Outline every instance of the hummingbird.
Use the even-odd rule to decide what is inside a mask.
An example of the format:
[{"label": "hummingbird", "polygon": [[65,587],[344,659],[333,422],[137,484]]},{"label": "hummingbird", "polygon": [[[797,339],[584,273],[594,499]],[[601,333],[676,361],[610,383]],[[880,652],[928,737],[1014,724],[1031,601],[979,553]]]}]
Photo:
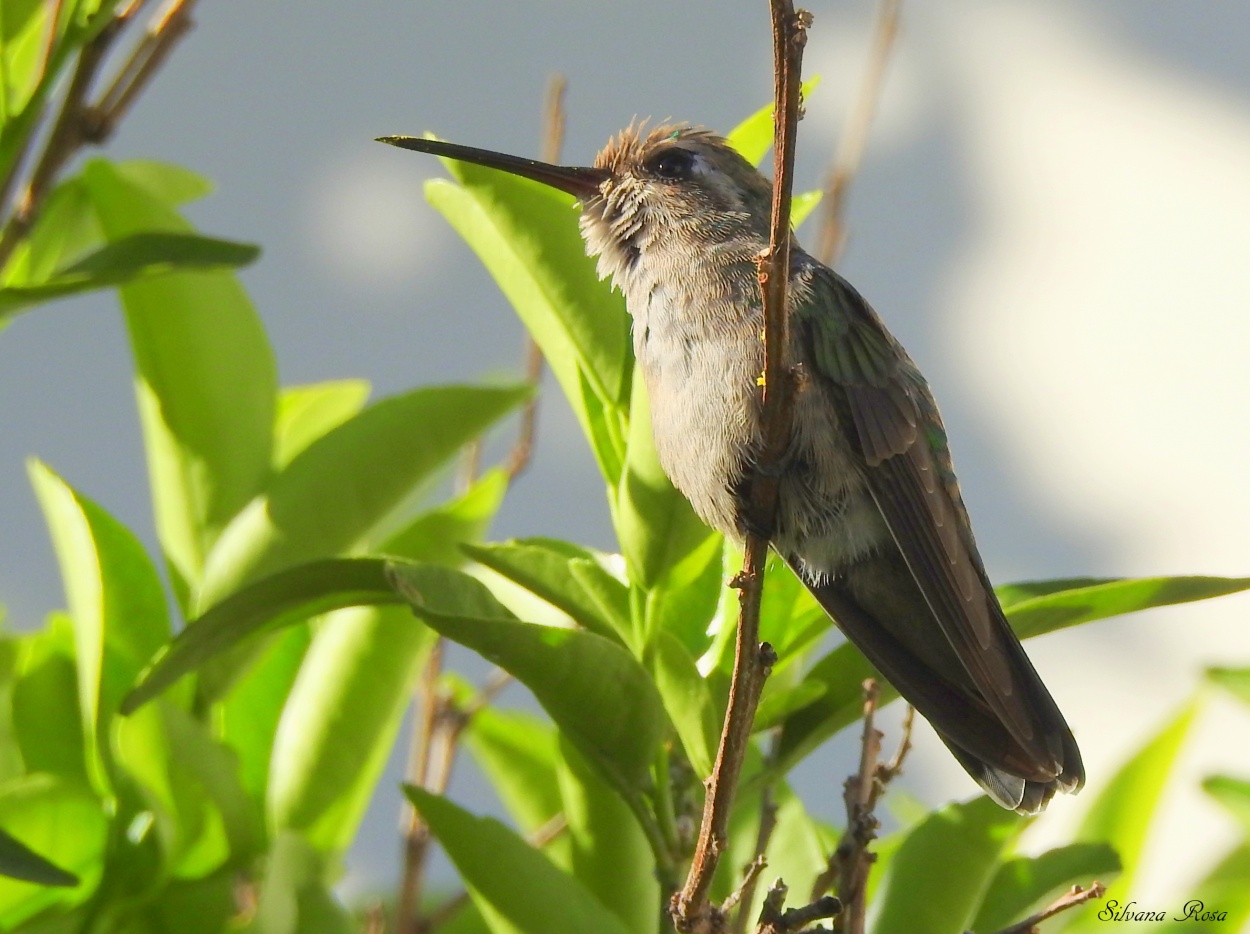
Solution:
[{"label": "hummingbird", "polygon": [[[925,378],[870,305],[846,280],[803,250],[791,236],[785,363],[793,378],[793,429],[778,470],[779,498],[774,527],[763,532],[847,638],[928,721],[962,767],[1000,805],[1027,815],[1041,812],[1056,792],[1075,793],[1085,781],[1081,756],[1071,730],[1004,616],[980,557],[952,465],[947,433]],[[692,125],[633,125],[613,137],[589,167],[567,167],[430,139],[383,136],[381,142],[508,172],[572,194],[580,201],[580,230],[599,273],[623,293],[632,322],[632,344],[649,395],[655,444],[664,472],[707,524],[739,542],[749,530],[746,491],[762,448],[760,375],[763,369],[763,313],[755,260],[769,242],[772,183],[720,136]]]}]

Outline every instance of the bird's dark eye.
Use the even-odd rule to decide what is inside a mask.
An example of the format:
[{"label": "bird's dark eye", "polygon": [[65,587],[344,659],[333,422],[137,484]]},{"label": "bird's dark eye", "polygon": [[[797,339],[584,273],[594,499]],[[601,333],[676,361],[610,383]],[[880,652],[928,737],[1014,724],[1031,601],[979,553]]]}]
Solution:
[{"label": "bird's dark eye", "polygon": [[695,160],[694,154],[685,149],[674,147],[662,151],[651,157],[647,162],[648,168],[662,179],[671,180],[686,180],[692,176]]}]

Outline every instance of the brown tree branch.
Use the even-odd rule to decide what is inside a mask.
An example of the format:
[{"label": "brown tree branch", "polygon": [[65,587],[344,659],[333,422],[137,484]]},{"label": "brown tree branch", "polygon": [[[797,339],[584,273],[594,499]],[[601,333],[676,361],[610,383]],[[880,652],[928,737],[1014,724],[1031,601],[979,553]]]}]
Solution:
[{"label": "brown tree branch", "polygon": [[1105,893],[1105,886],[1095,879],[1087,890],[1079,886],[1075,886],[1040,912],[1020,922],[1002,930],[997,934],[1038,934],[1037,925],[1046,920],[1062,912],[1090,901],[1102,898]]},{"label": "brown tree branch", "polygon": [[824,199],[823,219],[814,256],[823,263],[832,266],[840,255],[846,241],[845,210],[850,186],[860,166],[881,92],[886,68],[898,29],[900,0],[880,0],[874,39],[867,67],[862,77],[853,107],[848,114],[832,166]]},{"label": "brown tree branch", "polygon": [[847,779],[844,788],[844,799],[847,815],[847,825],[836,849],[830,856],[826,868],[813,884],[810,897],[815,900],[835,885],[844,908],[833,929],[848,934],[862,934],[867,911],[866,884],[876,858],[869,848],[880,825],[873,811],[890,781],[899,775],[911,745],[914,709],[909,705],[902,724],[899,746],[888,764],[879,763],[882,735],[874,726],[879,688],[873,679],[864,681],[864,707],[860,762],[856,773]]},{"label": "brown tree branch", "polygon": [[[177,43],[191,27],[190,11],[197,0],[173,0],[157,17],[98,103],[92,105],[88,99],[105,59],[117,38],[143,5],[143,0],[132,0],[113,13],[109,21],[81,48],[73,75],[43,149],[0,232],[0,269],[5,265],[16,247],[31,229],[52,186],[70,159],[86,145],[101,145],[109,139],[137,97],[145,89]],[[7,193],[15,182],[37,128],[36,120],[0,187],[0,192]]]},{"label": "brown tree branch", "polygon": [[788,888],[779,878],[771,886],[764,901],[756,934],[789,934],[804,929],[814,921],[837,916],[842,907],[838,899],[832,896],[823,896],[800,908],[783,910]]},{"label": "brown tree branch", "polygon": [[790,432],[790,378],[784,369],[784,351],[787,345],[786,297],[790,250],[790,208],[795,142],[799,115],[801,58],[811,15],[795,9],[791,0],[771,0],[775,68],[774,141],[774,183],[769,247],[758,260],[765,323],[762,425],[765,443],[756,474],[750,481],[748,534],[743,569],[733,583],[740,591],[740,613],[728,707],[712,775],[708,778],[704,811],[694,857],[685,885],[672,899],[670,909],[678,931],[708,932],[725,930],[724,915],[708,901],[708,891],[726,842],[730,810],[749,741],[760,690],[775,656],[770,646],[758,642],[761,589],[770,533],[774,523],[778,489],[777,471],[771,469],[783,455]]}]

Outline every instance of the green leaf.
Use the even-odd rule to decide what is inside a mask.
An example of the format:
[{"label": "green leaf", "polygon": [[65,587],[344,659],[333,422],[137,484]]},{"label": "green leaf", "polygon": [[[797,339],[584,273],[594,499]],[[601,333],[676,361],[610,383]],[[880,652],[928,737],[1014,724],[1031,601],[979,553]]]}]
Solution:
[{"label": "green leaf", "polygon": [[517,934],[626,934],[630,930],[579,882],[559,870],[541,853],[526,844],[519,836],[496,820],[474,816],[441,797],[411,786],[405,786],[405,792],[427,823],[462,876],[472,896],[495,934],[510,932]]},{"label": "green leaf", "polygon": [[[226,523],[259,491],[271,472],[276,383],[275,363],[259,318],[234,276],[223,271],[186,271],[122,285],[120,293],[136,362],[138,399],[153,493],[158,536],[174,577],[174,588],[185,609],[189,595],[199,583],[206,557]],[[85,165],[82,176],[108,241],[115,245],[137,234],[191,234],[191,227],[170,206],[136,185],[105,160],[92,160]]]},{"label": "green leaf", "polygon": [[165,599],[159,578],[136,537],[94,503],[76,492],[44,465],[32,460],[27,468],[49,526],[60,563],[74,628],[78,694],[90,773],[97,789],[106,794],[110,786],[100,741],[127,688],[148,658],[168,637],[170,629]]},{"label": "green leaf", "polygon": [[1242,825],[1247,834],[1250,834],[1250,781],[1223,775],[1216,775],[1205,778],[1202,784],[1203,790],[1227,809]]},{"label": "green leaf", "polygon": [[433,566],[391,564],[392,581],[421,617],[445,637],[473,649],[523,682],[565,734],[617,790],[628,796],[636,795],[648,785],[649,767],[668,723],[661,700],[645,669],[621,645],[588,631],[560,629],[518,622],[474,579],[454,571]]},{"label": "green leaf", "polygon": [[1250,887],[1245,883],[1250,877],[1250,843],[1242,843],[1227,854],[1196,887],[1186,889],[1187,901],[1172,911],[1168,920],[1163,925],[1151,927],[1151,934],[1192,934],[1196,931],[1229,932],[1246,930],[1246,924],[1250,917]]},{"label": "green leaf", "polygon": [[[735,149],[751,164],[758,165],[772,147],[774,139],[774,124],[773,115],[774,105],[770,103],[761,108],[743,121],[728,134],[727,139],[731,146]],[[820,76],[814,76],[801,84],[802,101],[806,102],[820,82]]]},{"label": "green leaf", "polygon": [[649,648],[648,662],[654,672],[655,684],[692,767],[700,778],[710,777],[720,732],[720,717],[707,682],[699,673],[694,659],[677,638],[666,632],[657,632]]},{"label": "green leaf", "polygon": [[784,724],[778,749],[776,774],[783,774],[827,739],[859,719],[863,708],[863,680],[874,677],[879,684],[878,705],[883,707],[899,695],[851,644],[844,642],[821,659],[806,675],[805,681],[822,685],[823,692],[815,701],[790,715]]},{"label": "green leaf", "polygon": [[544,825],[561,811],[562,803],[557,778],[559,755],[556,731],[550,724],[527,712],[486,707],[477,711],[470,720],[465,735],[467,746],[510,814],[524,832],[529,833]]},{"label": "green leaf", "polygon": [[793,195],[791,211],[791,227],[797,229],[812,214],[822,201],[824,193],[820,191],[811,191]]},{"label": "green leaf", "polygon": [[[463,545],[462,550],[472,558],[525,588],[565,613],[580,625],[591,631],[616,640],[623,621],[605,614],[601,600],[587,591],[571,565],[576,561],[602,568],[601,562],[604,557],[592,551],[570,543],[544,538],[531,538],[496,544]],[[605,571],[602,586],[614,594],[610,598],[616,608],[628,600],[626,587]],[[593,573],[584,568],[581,574]]]},{"label": "green leaf", "polygon": [[[1134,579],[1113,579],[1090,582],[1074,581],[1055,582],[1077,586],[1016,601],[1005,609],[1013,628],[1022,639],[1091,621],[1154,607],[1198,601],[1250,589],[1250,578],[1194,577],[1157,577]],[[1039,585],[1015,585],[1019,588]]]},{"label": "green leaf", "polygon": [[331,613],[319,625],[286,702],[273,744],[267,804],[270,827],[298,830],[307,842],[326,854],[343,853],[354,838],[397,735],[416,675],[433,643],[432,633],[405,609],[350,608]]},{"label": "green leaf", "polygon": [[1233,696],[1250,705],[1250,668],[1242,668],[1238,669],[1217,667],[1207,668],[1206,675],[1208,680],[1230,692]]},{"label": "green leaf", "polygon": [[558,770],[559,784],[571,845],[571,872],[628,930],[637,934],[656,934],[660,917],[661,893],[656,874],[656,861],[647,838],[630,808],[614,791],[604,784],[570,743],[561,742],[562,766]]},{"label": "green leaf", "polygon": [[300,453],[317,439],[359,413],[367,401],[371,386],[364,380],[339,380],[282,389],[278,399],[275,431],[274,468],[281,471]]},{"label": "green leaf", "polygon": [[23,843],[0,829],[0,874],[9,878],[46,886],[77,886],[79,879],[73,874],[65,871],[27,847]]},{"label": "green leaf", "polygon": [[202,199],[213,191],[214,184],[204,177],[180,165],[151,160],[136,159],[114,163],[114,170],[128,182],[143,189],[154,198],[168,205],[176,206]]},{"label": "green leaf", "polygon": [[210,606],[246,582],[301,562],[348,553],[362,545],[408,498],[418,484],[466,444],[530,395],[529,386],[498,388],[453,386],[424,388],[377,402],[306,447],[230,524],[210,558],[200,602],[201,607]]},{"label": "green leaf", "polygon": [[239,760],[239,781],[253,801],[265,802],[274,739],[285,703],[311,640],[310,625],[290,626],[269,640],[254,662],[234,683],[214,711],[221,741],[235,752]]},{"label": "green leaf", "polygon": [[[18,242],[9,261],[4,268],[0,283],[7,287],[37,285],[49,279],[56,270],[101,242],[103,235],[99,223],[92,209],[91,199],[80,178],[72,178],[58,184],[47,197],[30,233]],[[0,325],[4,316],[0,314]]]},{"label": "green leaf", "polygon": [[971,929],[980,932],[998,931],[1029,916],[1076,883],[1086,887],[1094,880],[1105,881],[1120,871],[1120,860],[1114,850],[1105,844],[1091,843],[1076,843],[1047,851],[1037,856],[1018,856],[1004,861],[994,876]]},{"label": "green leaf", "polygon": [[464,187],[439,179],[426,183],[426,197],[479,256],[540,347],[611,483],[615,478],[611,468],[623,459],[622,429],[632,367],[628,319],[622,298],[598,280],[576,227],[577,219],[570,196],[530,181],[472,166],[451,164],[451,171],[464,183]]},{"label": "green leaf", "polygon": [[192,622],[151,662],[120,707],[128,715],[182,677],[247,638],[333,610],[351,606],[384,604],[400,602],[389,585],[383,560],[358,558],[314,561],[277,572],[238,591]]},{"label": "green leaf", "polygon": [[[594,260],[586,255],[572,196],[536,182],[489,168],[443,159],[468,199],[453,195],[447,182],[427,184],[427,198],[451,223],[482,260],[546,356],[567,395],[571,396],[570,366],[579,367],[605,405],[624,406],[628,399],[632,365],[628,318],[622,296],[597,276]],[[556,357],[551,350],[572,348],[572,358]]]},{"label": "green leaf", "polygon": [[267,869],[261,888],[255,916],[245,930],[249,934],[356,934],[358,927],[329,890],[329,869],[324,858],[296,833],[285,832],[277,835],[271,848]]},{"label": "green leaf", "polygon": [[883,876],[876,900],[878,913],[872,928],[873,934],[960,934],[968,930],[984,894],[998,868],[1001,856],[1028,820],[1002,808],[984,796],[965,803],[947,805],[932,814],[907,834]]},{"label": "green leaf", "polygon": [[20,759],[16,774],[46,772],[85,785],[90,783],[86,758],[89,748],[84,739],[73,639],[73,624],[65,614],[53,613],[44,629],[23,638],[12,691],[12,727]]},{"label": "green leaf", "polygon": [[459,497],[423,513],[385,540],[377,550],[388,555],[416,561],[425,561],[459,567],[467,560],[461,546],[481,540],[501,506],[509,485],[508,473],[498,467],[485,472]]},{"label": "green leaf", "polygon": [[69,906],[80,902],[91,894],[98,883],[103,865],[107,831],[107,821],[100,804],[85,785],[44,774],[27,776],[0,785],[0,824],[6,834],[64,871],[76,875],[80,881],[76,888],[49,887],[44,883],[0,878],[0,922],[6,930],[13,930],[24,920],[54,905]]},{"label": "green leaf", "polygon": [[[1147,834],[1162,798],[1164,789],[1194,720],[1198,707],[1197,702],[1190,702],[1154,736],[1114,775],[1091,805],[1077,834],[1077,842],[1107,844],[1115,850],[1122,862],[1122,874],[1108,890],[1108,895],[1123,902],[1132,891],[1134,878],[1144,850]],[[1082,923],[1079,919],[1075,926],[1064,930],[1081,929]],[[1087,926],[1092,930],[1096,923],[1090,919]]]}]

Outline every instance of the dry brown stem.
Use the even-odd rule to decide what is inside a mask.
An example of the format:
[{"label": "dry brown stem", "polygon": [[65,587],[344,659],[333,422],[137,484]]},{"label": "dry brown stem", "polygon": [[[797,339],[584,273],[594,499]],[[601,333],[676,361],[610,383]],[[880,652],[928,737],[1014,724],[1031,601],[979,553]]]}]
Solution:
[{"label": "dry brown stem", "polygon": [[824,199],[823,218],[815,255],[822,263],[832,266],[840,255],[846,241],[845,210],[850,186],[860,166],[881,92],[886,68],[898,29],[900,0],[880,0],[873,46],[852,108],[848,114],[833,162]]},{"label": "dry brown stem", "polygon": [[1105,893],[1105,886],[1095,879],[1087,890],[1079,886],[1075,886],[1040,912],[1020,922],[1002,930],[997,934],[1038,934],[1037,925],[1046,920],[1060,913],[1090,901],[1102,898]]},{"label": "dry brown stem", "polygon": [[800,104],[800,69],[810,15],[795,9],[791,0],[771,0],[775,71],[774,152],[774,182],[769,248],[757,259],[765,322],[762,426],[765,448],[750,486],[747,526],[754,531],[747,537],[743,570],[732,583],[740,592],[740,613],[728,707],[712,775],[707,780],[704,812],[689,874],[683,888],[673,896],[670,909],[678,931],[715,932],[726,930],[725,915],[708,901],[708,891],[726,842],[730,810],[749,741],[760,691],[775,656],[770,646],[758,642],[761,592],[769,539],[776,510],[778,487],[777,472],[769,469],[781,459],[790,431],[790,376],[784,370],[783,351],[787,344],[786,298],[790,249],[790,207],[795,145]]},{"label": "dry brown stem", "polygon": [[864,681],[864,711],[860,761],[856,772],[844,784],[844,801],[847,814],[847,825],[836,849],[830,856],[825,871],[815,880],[811,892],[813,901],[834,886],[844,907],[834,926],[834,930],[848,934],[862,934],[866,913],[866,883],[875,858],[869,847],[875,837],[879,823],[874,813],[875,807],[890,781],[899,775],[911,745],[914,709],[909,706],[903,720],[898,748],[888,764],[879,763],[882,735],[874,726],[879,688],[873,679]]},{"label": "dry brown stem", "polygon": [[[145,35],[120,68],[106,91],[95,104],[88,101],[100,70],[113,45],[144,3],[135,0],[118,8],[104,26],[79,50],[77,63],[42,152],[18,194],[17,201],[0,226],[0,267],[6,264],[16,246],[31,229],[51,188],[71,158],[87,145],[100,145],[107,141],[180,40],[192,28],[191,12],[196,0],[173,0],[154,18]],[[7,176],[0,185],[0,191],[7,197],[23,166],[26,153],[35,138],[39,121],[33,121]],[[44,68],[50,63],[55,33],[54,18]],[[59,16],[60,4],[53,14]]]}]

